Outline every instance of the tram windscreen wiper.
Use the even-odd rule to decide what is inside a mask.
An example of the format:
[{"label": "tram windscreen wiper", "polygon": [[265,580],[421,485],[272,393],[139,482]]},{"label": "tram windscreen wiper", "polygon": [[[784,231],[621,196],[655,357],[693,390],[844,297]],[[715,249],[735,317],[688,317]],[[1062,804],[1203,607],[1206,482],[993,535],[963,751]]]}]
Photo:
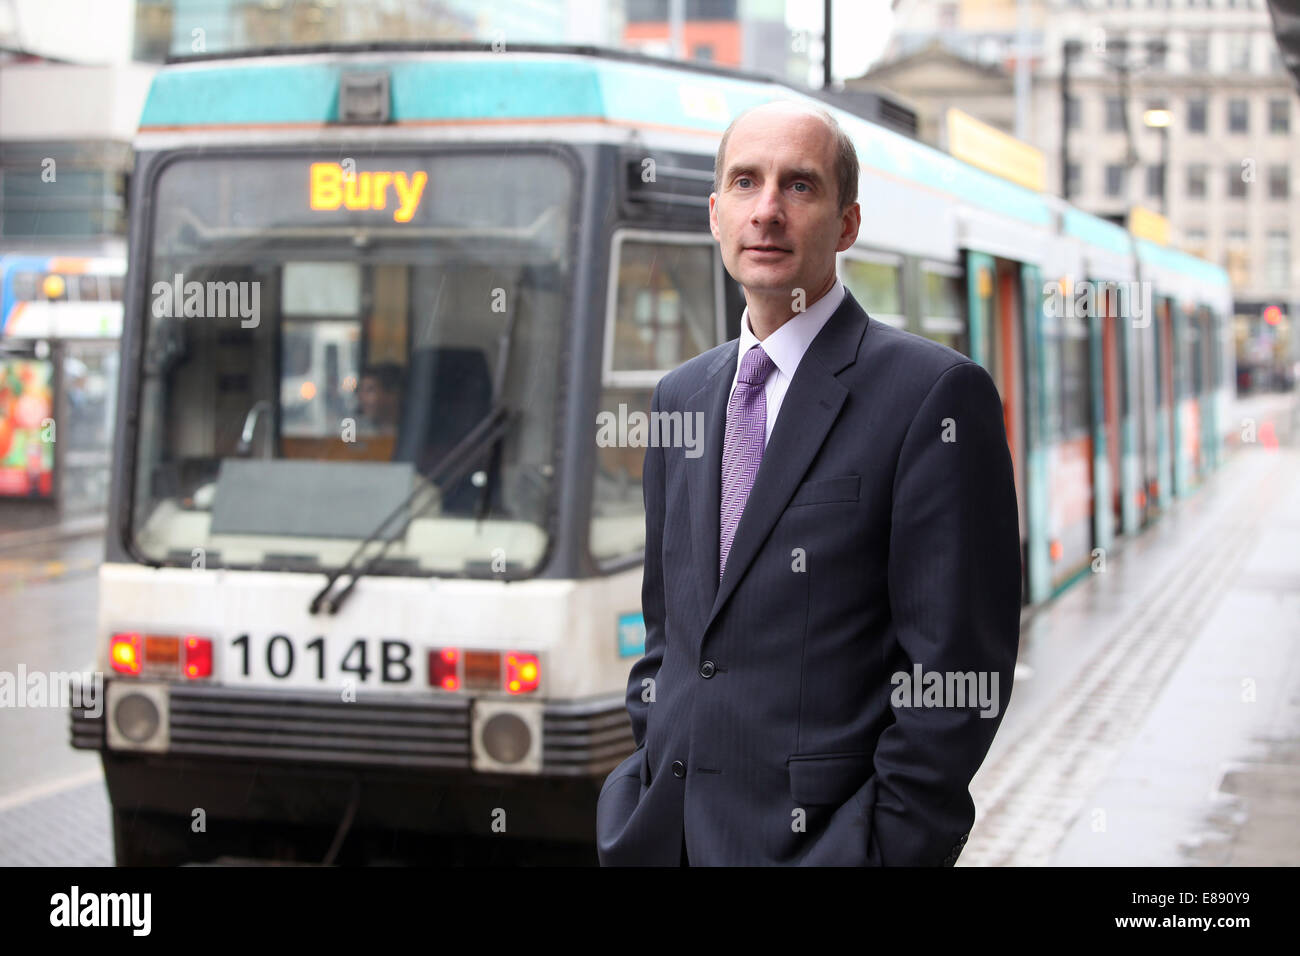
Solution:
[{"label": "tram windscreen wiper", "polygon": [[[434,487],[440,492],[452,488],[476,463],[484,450],[495,446],[508,429],[512,416],[510,410],[499,401],[425,476],[432,484],[419,484],[360,544],[344,564],[328,576],[326,584],[314,597],[309,607],[309,613],[315,614],[336,582],[345,574],[352,576],[347,586],[329,601],[329,614],[335,614],[360,578],[369,573],[382,559],[393,542],[404,534],[409,523],[439,498],[432,494],[417,507],[413,507],[414,500]],[[357,562],[364,550],[383,536],[383,545],[361,568],[357,568]],[[384,537],[385,529],[408,508],[409,514],[397,531]]]},{"label": "tram windscreen wiper", "polygon": [[[504,401],[504,389],[519,312],[518,304],[520,296],[516,293],[500,336],[491,410],[426,475],[440,490],[453,488],[476,462],[481,451],[489,449],[490,463],[475,508],[476,519],[481,521],[486,512],[495,483],[494,478],[500,455],[500,440],[507,432],[512,414]],[[308,612],[315,614],[337,580],[346,573],[352,577],[347,586],[329,601],[329,614],[335,614],[361,577],[373,571],[395,539],[404,534],[411,521],[433,502],[433,496],[412,510],[398,531],[385,539],[382,546],[363,568],[355,569],[356,562],[367,547],[380,537],[391,522],[407,508],[426,486],[418,486],[357,548],[342,567],[329,575],[325,585],[312,601]]]}]

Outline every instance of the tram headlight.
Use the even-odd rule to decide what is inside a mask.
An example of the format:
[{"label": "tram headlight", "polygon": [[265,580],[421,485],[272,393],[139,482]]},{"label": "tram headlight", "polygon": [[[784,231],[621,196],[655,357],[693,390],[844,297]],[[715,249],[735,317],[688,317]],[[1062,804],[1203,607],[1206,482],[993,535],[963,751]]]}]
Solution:
[{"label": "tram headlight", "polygon": [[167,688],[164,684],[111,681],[107,687],[107,743],[110,749],[164,752],[169,748],[169,697]]},{"label": "tram headlight", "polygon": [[498,762],[508,764],[516,764],[526,756],[531,742],[531,735],[527,725],[518,715],[507,713],[498,713],[485,722],[482,732],[483,745],[489,756]]},{"label": "tram headlight", "polygon": [[118,703],[114,713],[114,718],[119,730],[126,738],[135,743],[143,743],[155,734],[160,724],[160,716],[156,705],[146,696],[138,693],[125,695]]},{"label": "tram headlight", "polygon": [[541,709],[539,704],[503,700],[479,699],[473,704],[473,765],[475,770],[516,773],[539,773],[541,769],[542,730]]}]

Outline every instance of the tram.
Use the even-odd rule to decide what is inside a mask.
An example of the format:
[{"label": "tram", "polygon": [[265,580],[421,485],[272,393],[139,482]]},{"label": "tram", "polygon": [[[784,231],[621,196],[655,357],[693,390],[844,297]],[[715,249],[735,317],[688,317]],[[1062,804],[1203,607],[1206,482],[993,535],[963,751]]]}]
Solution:
[{"label": "tram", "polygon": [[[583,47],[390,46],[198,57],[169,63],[154,78],[135,143],[118,415],[105,562],[100,570],[97,651],[107,690],[103,717],[72,711],[73,745],[102,752],[120,864],[209,859],[223,852],[223,836],[259,824],[325,827],[339,840],[366,830],[594,843],[595,803],[603,778],[633,747],[623,696],[629,666],[643,651],[640,593],[644,538],[640,448],[596,441],[601,413],[648,409],[656,381],[685,360],[737,335],[744,295],[724,270],[706,218],[715,149],[730,118],[750,104],[807,95],[764,77]],[[984,363],[1001,389],[1016,472],[1029,602],[1049,600],[1121,534],[1134,533],[1217,464],[1232,357],[1224,344],[1231,297],[1224,272],[831,106],[860,152],[862,232],[839,262],[841,277],[872,318],[942,342]],[[1154,292],[1151,319],[1051,306],[1084,281],[1103,289],[1138,280]]]}]

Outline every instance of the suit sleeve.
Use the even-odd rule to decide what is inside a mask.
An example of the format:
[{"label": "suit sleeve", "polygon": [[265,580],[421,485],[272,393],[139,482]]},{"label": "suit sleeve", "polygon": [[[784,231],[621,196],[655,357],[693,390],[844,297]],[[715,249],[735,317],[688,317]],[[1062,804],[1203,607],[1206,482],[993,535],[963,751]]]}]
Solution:
[{"label": "suit sleeve", "polygon": [[893,706],[894,720],[877,741],[873,776],[866,784],[871,815],[868,857],[887,865],[951,865],[959,854],[976,815],[968,787],[990,746],[1009,700],[1019,640],[1021,570],[1016,493],[999,395],[990,375],[979,365],[965,361],[943,372],[923,401],[902,443],[894,481],[888,583],[894,630],[911,675],[919,663],[923,672],[974,673],[988,682],[997,712],[983,717],[977,701],[962,707]]},{"label": "suit sleeve", "polygon": [[[644,746],[649,703],[643,698],[649,695],[644,681],[657,678],[665,647],[665,600],[662,567],[662,551],[665,505],[665,474],[663,449],[652,443],[647,446],[643,465],[642,478],[646,528],[645,553],[642,590],[642,604],[645,629],[645,648],[643,656],[632,666],[626,692],[627,707],[637,747]],[[651,402],[652,413],[659,411],[660,388],[656,385]]]}]

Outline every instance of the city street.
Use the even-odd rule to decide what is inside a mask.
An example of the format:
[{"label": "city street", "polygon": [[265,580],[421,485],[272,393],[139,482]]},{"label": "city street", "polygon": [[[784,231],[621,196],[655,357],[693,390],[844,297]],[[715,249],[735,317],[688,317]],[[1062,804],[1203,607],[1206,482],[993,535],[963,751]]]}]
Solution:
[{"label": "city street", "polygon": [[[1026,619],[1013,699],[988,758],[972,784],[978,819],[958,865],[1280,865],[1300,858],[1300,671],[1300,451],[1294,397],[1267,396],[1239,403],[1234,417],[1256,417],[1281,443],[1241,446],[1198,493],[1178,504],[1139,538],[1122,542],[1107,558],[1106,571],[1092,575]],[[50,707],[0,710],[0,865],[112,865],[108,802],[96,756],[69,748],[66,711]],[[89,668],[101,538],[82,537],[0,550],[0,620],[4,621],[0,670],[84,670]]]}]

